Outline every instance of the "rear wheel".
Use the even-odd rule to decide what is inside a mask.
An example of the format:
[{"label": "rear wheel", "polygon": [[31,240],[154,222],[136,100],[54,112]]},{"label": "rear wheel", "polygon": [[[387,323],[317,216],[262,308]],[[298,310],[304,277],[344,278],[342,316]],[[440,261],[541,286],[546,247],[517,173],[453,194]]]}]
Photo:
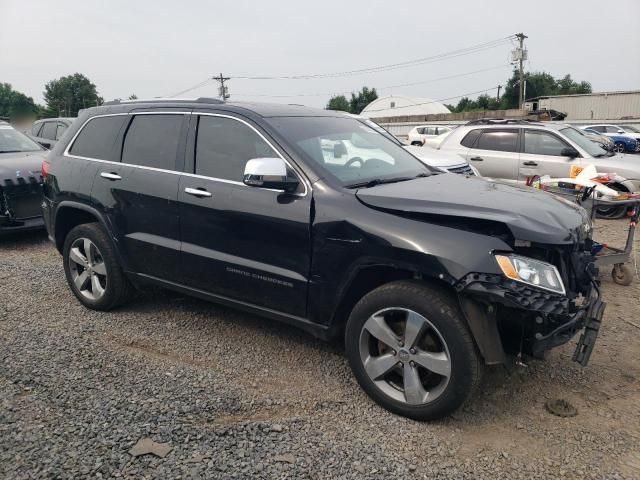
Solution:
[{"label": "rear wheel", "polygon": [[97,310],[109,310],[123,303],[130,298],[134,288],[126,277],[117,261],[114,249],[103,228],[97,223],[78,225],[70,231],[65,239],[63,250],[64,268],[68,284],[73,292],[83,305],[89,308]]},{"label": "rear wheel", "polygon": [[620,153],[624,153],[626,149],[625,146],[625,144],[621,142],[615,142],[614,146],[613,148],[615,152]]},{"label": "rear wheel", "polygon": [[633,271],[628,265],[624,264],[616,264],[612,270],[612,278],[614,282],[620,285],[626,286],[630,285],[633,281]]},{"label": "rear wheel", "polygon": [[361,386],[372,399],[389,411],[418,420],[430,420],[440,418],[451,413],[464,403],[479,383],[483,365],[467,327],[455,301],[444,292],[417,282],[404,281],[387,284],[367,294],[355,307],[348,320],[345,339],[347,356],[355,376]]}]

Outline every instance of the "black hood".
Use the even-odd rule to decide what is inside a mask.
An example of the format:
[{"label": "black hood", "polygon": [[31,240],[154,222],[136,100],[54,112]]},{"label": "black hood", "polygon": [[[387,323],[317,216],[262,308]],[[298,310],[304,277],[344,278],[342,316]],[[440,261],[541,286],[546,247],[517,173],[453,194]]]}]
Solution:
[{"label": "black hood", "polygon": [[33,178],[39,181],[41,174],[41,168],[46,152],[42,151],[36,151],[32,152],[10,153],[0,154],[0,186],[4,185],[6,180],[13,182],[19,182],[19,177],[28,180]]},{"label": "black hood", "polygon": [[553,195],[524,186],[510,185],[478,178],[452,174],[441,174],[409,181],[379,185],[371,188],[361,189],[356,192],[358,199],[366,205],[376,208],[399,212],[479,219],[502,223],[508,227],[515,239],[548,244],[564,244],[573,243],[584,238],[590,232],[590,222],[585,210],[578,206]]}]

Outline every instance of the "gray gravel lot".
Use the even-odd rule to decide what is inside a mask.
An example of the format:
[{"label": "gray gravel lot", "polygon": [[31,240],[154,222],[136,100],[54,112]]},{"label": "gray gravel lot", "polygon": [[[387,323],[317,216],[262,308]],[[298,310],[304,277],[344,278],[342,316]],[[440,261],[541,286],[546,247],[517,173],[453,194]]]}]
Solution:
[{"label": "gray gravel lot", "polygon": [[[391,478],[640,478],[640,320],[638,316],[640,281],[629,287],[617,286],[603,275],[603,292],[609,306],[592,361],[585,370],[570,361],[573,343],[551,352],[548,359],[509,373],[502,369],[490,370],[483,392],[454,417],[431,423],[419,423],[395,416],[374,405],[357,386],[339,346],[324,344],[295,329],[236,311],[164,291],[147,292],[128,305],[107,314],[81,308],[65,284],[61,258],[40,232],[0,239],[0,478]],[[165,458],[129,455],[129,449],[145,436],[173,447]],[[564,398],[578,408],[577,417],[557,418],[546,412],[543,404],[550,398]],[[597,226],[598,237],[621,244],[627,222],[601,222]]]}]

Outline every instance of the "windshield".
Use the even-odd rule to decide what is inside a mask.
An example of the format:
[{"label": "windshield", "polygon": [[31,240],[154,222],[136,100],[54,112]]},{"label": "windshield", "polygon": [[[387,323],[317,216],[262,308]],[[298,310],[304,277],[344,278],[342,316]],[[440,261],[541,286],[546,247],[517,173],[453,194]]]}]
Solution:
[{"label": "windshield", "polygon": [[626,125],[621,127],[625,132],[630,133],[640,133],[640,130],[632,126],[631,126]]},{"label": "windshield", "polygon": [[310,165],[316,165],[346,187],[373,181],[390,181],[396,179],[407,179],[431,174],[431,170],[397,144],[378,131],[358,120],[349,118],[323,117],[276,117],[268,120]]},{"label": "windshield", "polygon": [[40,151],[43,149],[38,144],[27,137],[27,136],[8,125],[0,125],[0,154],[5,153],[30,152],[33,151]]},{"label": "windshield", "polygon": [[606,155],[606,151],[605,151],[599,146],[588,138],[583,133],[572,127],[567,127],[559,130],[560,132],[588,153],[591,157],[601,157]]}]

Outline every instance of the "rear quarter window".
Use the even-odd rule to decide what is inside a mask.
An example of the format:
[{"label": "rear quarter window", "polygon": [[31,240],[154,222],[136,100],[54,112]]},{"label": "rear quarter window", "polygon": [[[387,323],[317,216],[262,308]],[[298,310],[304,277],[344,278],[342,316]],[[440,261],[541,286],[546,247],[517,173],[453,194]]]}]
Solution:
[{"label": "rear quarter window", "polygon": [[128,115],[116,115],[118,116],[95,117],[88,121],[80,131],[68,152],[72,155],[95,159],[117,161],[117,156],[114,152],[114,143]]},{"label": "rear quarter window", "polygon": [[481,129],[474,129],[476,130],[472,130],[466,134],[464,138],[462,139],[461,144],[462,145],[472,149],[481,133]]}]

